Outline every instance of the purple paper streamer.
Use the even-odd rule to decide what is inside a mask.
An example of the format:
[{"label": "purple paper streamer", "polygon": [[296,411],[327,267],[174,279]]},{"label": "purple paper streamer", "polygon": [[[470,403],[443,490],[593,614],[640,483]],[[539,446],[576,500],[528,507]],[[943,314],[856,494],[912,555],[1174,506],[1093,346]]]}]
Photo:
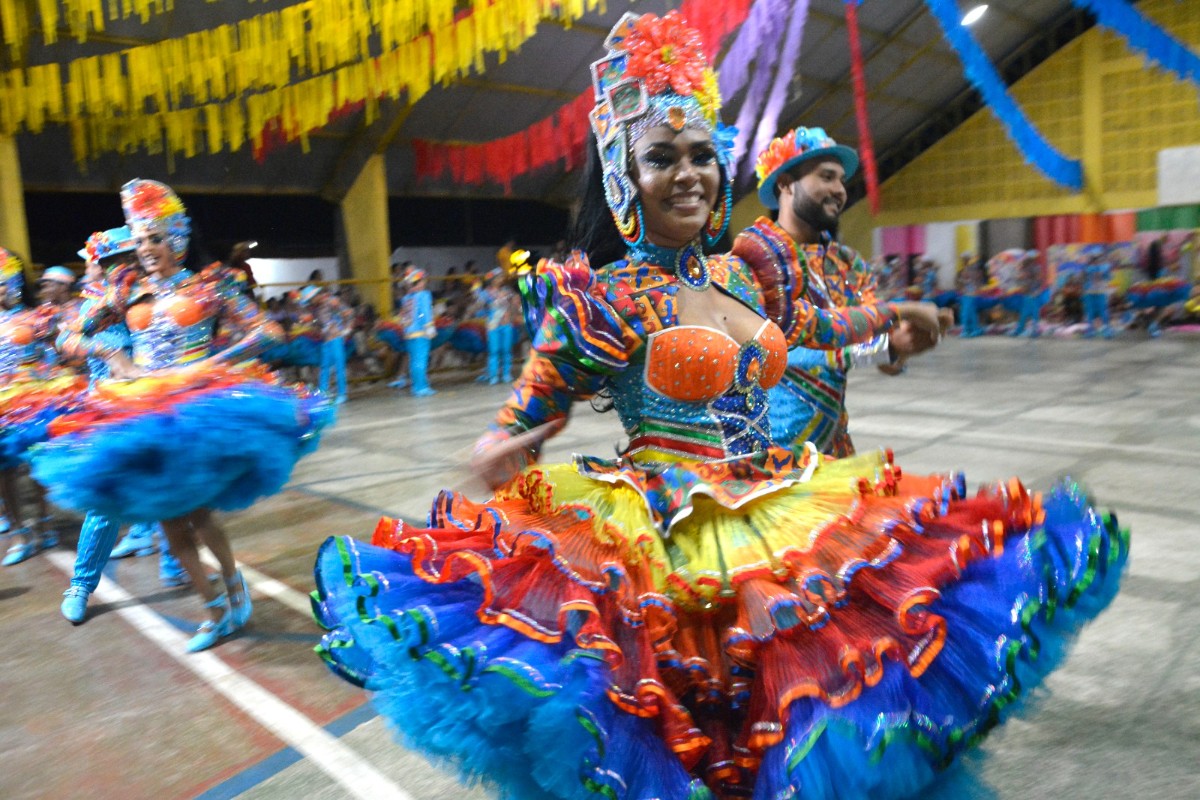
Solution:
[{"label": "purple paper streamer", "polygon": [[[759,117],[771,79],[780,55],[780,42],[784,30],[781,25],[768,26],[759,44],[759,56],[753,76],[735,124],[738,131],[734,145],[733,158],[736,165],[746,154],[751,131]],[[759,0],[768,4],[768,19],[781,20],[787,15],[789,0]]]},{"label": "purple paper streamer", "polygon": [[[798,63],[806,20],[809,9],[809,0],[795,0],[789,20],[780,63],[775,75],[770,94],[761,116],[754,141],[752,152],[755,156],[769,145],[770,141],[775,137],[780,114],[786,102],[789,87]],[[753,175],[751,157],[742,167],[743,176]]]},{"label": "purple paper streamer", "polygon": [[773,4],[772,0],[755,0],[734,41],[720,63],[718,74],[718,80],[721,96],[726,99],[730,99],[743,88],[748,80],[750,65],[762,50],[762,41],[772,26],[773,20],[771,14]]}]

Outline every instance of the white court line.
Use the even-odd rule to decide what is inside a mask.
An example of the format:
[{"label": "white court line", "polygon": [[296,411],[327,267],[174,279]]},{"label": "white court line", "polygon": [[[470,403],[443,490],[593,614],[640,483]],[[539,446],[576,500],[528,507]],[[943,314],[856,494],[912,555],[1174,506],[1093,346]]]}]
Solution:
[{"label": "white court line", "polygon": [[[376,798],[392,798],[396,800],[414,800],[411,796],[333,736],[304,715],[228,665],[211,652],[187,653],[185,647],[188,638],[110,579],[103,576],[94,596],[105,603],[116,604],[116,612],[165,652],[285,743],[301,754],[343,788],[348,796],[365,800]],[[56,567],[68,574],[73,572],[74,558],[65,552],[54,552],[46,556]]]},{"label": "white court line", "polygon": [[[951,438],[1027,445],[1037,447],[1051,446],[1071,450],[1113,451],[1122,453],[1172,457],[1186,460],[1197,457],[1195,452],[1144,445],[1131,445],[1127,444],[1058,439],[1043,437],[1030,437],[1011,434],[990,433],[965,429],[952,429],[944,433],[926,438],[947,439]],[[902,433],[901,427],[879,425],[868,422],[859,424],[851,422],[851,435],[860,434],[884,437],[894,434]],[[937,447],[937,442],[928,442],[920,447]]]},{"label": "white court line", "polygon": [[[298,612],[307,618],[312,619],[312,607],[310,597],[280,581],[270,577],[247,565],[237,561],[238,567],[249,585],[259,593],[271,597],[282,604]],[[202,561],[211,568],[219,569],[219,564],[214,556],[205,549],[200,551]]]}]

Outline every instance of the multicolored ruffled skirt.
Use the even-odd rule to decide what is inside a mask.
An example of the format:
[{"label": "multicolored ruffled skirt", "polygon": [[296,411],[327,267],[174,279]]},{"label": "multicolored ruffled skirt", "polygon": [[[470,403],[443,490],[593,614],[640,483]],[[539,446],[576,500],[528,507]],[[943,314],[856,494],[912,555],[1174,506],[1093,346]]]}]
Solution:
[{"label": "multicolored ruffled skirt", "polygon": [[10,469],[22,465],[31,446],[46,440],[49,435],[48,427],[54,419],[79,407],[87,391],[87,379],[66,370],[46,376],[32,370],[0,379],[3,386],[0,390],[0,469]]},{"label": "multicolored ruffled skirt", "polygon": [[919,796],[938,770],[986,733],[1053,664],[1077,626],[1103,608],[1116,590],[1130,543],[1113,518],[1093,510],[1074,484],[1059,485],[1043,499],[1014,481],[967,496],[963,476],[909,477],[881,452],[831,462],[778,450],[726,463],[661,465],[650,469],[593,459],[527,469],[484,504],[443,492],[423,529],[383,518],[369,546],[349,538],[329,538],[318,555],[313,609],[327,632],[318,651],[337,674],[374,692],[375,703],[408,745],[499,787],[506,798],[837,798]]},{"label": "multicolored ruffled skirt", "polygon": [[133,381],[100,381],[80,411],[56,419],[50,426],[51,439],[32,452],[33,475],[48,491],[53,503],[82,512],[93,511],[124,524],[176,518],[201,508],[232,510],[244,508],[282,488],[299,458],[316,448],[321,429],[333,421],[333,407],[324,397],[300,387],[281,384],[262,366],[226,367],[208,365],[160,371]]}]

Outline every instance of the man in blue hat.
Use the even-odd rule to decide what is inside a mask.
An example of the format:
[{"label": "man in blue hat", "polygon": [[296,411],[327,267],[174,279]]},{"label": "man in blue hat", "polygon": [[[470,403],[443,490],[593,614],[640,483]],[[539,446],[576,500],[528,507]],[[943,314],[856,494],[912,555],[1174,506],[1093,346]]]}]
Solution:
[{"label": "man in blue hat", "polygon": [[[733,251],[749,248],[787,252],[793,245],[806,265],[803,299],[823,309],[876,304],[876,277],[856,251],[836,241],[838,221],[847,201],[845,182],[857,171],[859,160],[855,150],[838,144],[821,129],[800,127],[773,140],[757,159],[758,197],[768,209],[778,210],[777,222],[761,216],[752,227],[741,233]],[[854,453],[844,401],[848,370],[855,366],[877,365],[890,374],[899,374],[906,359],[935,345],[936,341],[918,334],[913,326],[902,320],[893,330],[870,341],[834,351],[793,348],[783,381],[770,391],[769,415],[773,439],[783,446],[798,446],[809,440],[823,453],[843,457]]]}]

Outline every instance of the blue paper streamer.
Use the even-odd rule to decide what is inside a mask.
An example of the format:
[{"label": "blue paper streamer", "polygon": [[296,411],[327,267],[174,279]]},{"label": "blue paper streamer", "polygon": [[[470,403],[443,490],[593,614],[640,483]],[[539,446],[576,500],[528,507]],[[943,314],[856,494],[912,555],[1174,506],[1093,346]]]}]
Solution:
[{"label": "blue paper streamer", "polygon": [[925,0],[928,7],[943,29],[943,33],[962,61],[966,76],[985,101],[1025,158],[1051,180],[1074,190],[1082,189],[1082,167],[1080,160],[1067,158],[1047,141],[1025,115],[1013,99],[986,54],[960,22],[960,14],[957,4],[952,0]]},{"label": "blue paper streamer", "polygon": [[1072,0],[1074,5],[1093,14],[1100,25],[1113,31],[1122,37],[1130,47],[1152,62],[1182,79],[1200,84],[1200,57],[1181,42],[1122,0]]}]

